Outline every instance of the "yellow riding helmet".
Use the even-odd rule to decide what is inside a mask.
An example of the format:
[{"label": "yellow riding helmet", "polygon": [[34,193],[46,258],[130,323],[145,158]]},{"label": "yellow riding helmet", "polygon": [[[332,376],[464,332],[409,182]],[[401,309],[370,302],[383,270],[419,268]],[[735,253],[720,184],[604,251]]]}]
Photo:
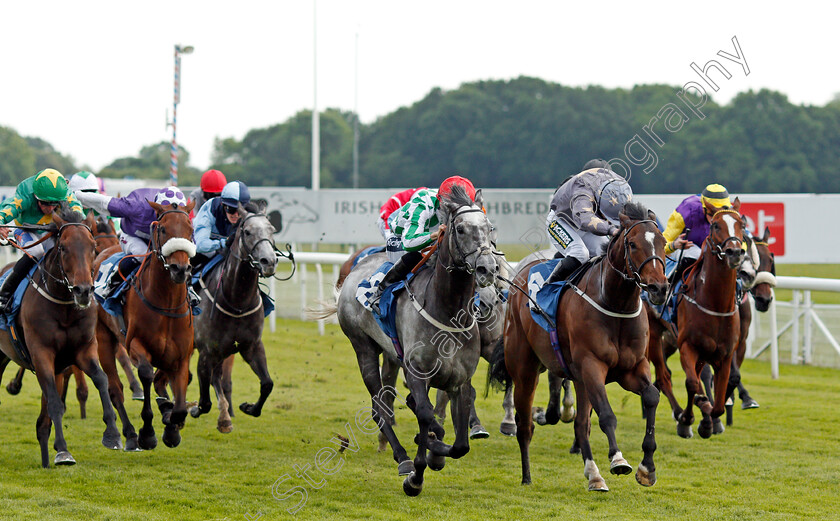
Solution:
[{"label": "yellow riding helmet", "polygon": [[701,194],[701,199],[703,202],[707,202],[716,208],[721,209],[731,207],[730,195],[725,187],[719,184],[711,184],[706,186]]}]

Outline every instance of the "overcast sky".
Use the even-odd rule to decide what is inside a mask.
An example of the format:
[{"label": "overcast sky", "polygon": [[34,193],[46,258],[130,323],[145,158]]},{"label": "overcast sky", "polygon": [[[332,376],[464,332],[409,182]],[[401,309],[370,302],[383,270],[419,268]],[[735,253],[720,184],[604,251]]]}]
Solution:
[{"label": "overcast sky", "polygon": [[[699,79],[689,65],[717,58],[732,76],[728,80],[714,74],[720,90],[712,96],[723,103],[739,92],[766,87],[783,92],[795,103],[826,104],[838,90],[837,33],[829,27],[837,20],[838,9],[832,2],[684,2],[447,1],[427,0],[422,2],[329,0],[272,1],[148,0],[143,2],[89,1],[1,1],[0,17],[0,123],[26,136],[37,136],[96,171],[117,158],[136,155],[143,146],[172,139],[171,129],[165,127],[167,109],[172,115],[175,44],[192,45],[196,51],[182,58],[181,102],[178,106],[178,143],[191,152],[191,164],[203,170],[209,165],[214,137],[241,139],[248,130],[280,123],[313,104],[313,11],[317,12],[317,101],[319,109],[334,107],[352,111],[358,98],[358,111],[364,123],[420,100],[435,86],[453,90],[465,82],[488,79],[509,79],[525,75],[573,86],[631,87],[644,82],[680,85]],[[751,73],[747,77],[741,66],[716,55],[719,50],[734,54],[732,36],[736,36]]]}]

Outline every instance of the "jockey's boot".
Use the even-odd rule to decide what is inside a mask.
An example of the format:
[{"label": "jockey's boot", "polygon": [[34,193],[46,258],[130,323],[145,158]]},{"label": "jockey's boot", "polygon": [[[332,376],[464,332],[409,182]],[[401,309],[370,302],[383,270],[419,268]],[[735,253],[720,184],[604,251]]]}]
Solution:
[{"label": "jockey's boot", "polygon": [[108,288],[108,294],[111,296],[124,281],[123,275],[127,278],[130,274],[141,262],[138,257],[129,257],[127,256],[119,261],[118,270],[114,270],[109,281]]},{"label": "jockey's boot", "polygon": [[11,311],[11,307],[15,290],[26,275],[36,263],[36,259],[27,255],[23,255],[16,263],[0,289],[0,312],[7,313]]},{"label": "jockey's boot", "polygon": [[409,252],[404,255],[391,267],[377,287],[374,293],[367,301],[378,315],[380,313],[379,306],[379,301],[386,288],[393,284],[405,279],[422,258],[421,252]]},{"label": "jockey's boot", "polygon": [[550,283],[563,281],[583,264],[577,259],[573,257],[566,257],[557,264],[547,280],[546,279],[546,284]]}]

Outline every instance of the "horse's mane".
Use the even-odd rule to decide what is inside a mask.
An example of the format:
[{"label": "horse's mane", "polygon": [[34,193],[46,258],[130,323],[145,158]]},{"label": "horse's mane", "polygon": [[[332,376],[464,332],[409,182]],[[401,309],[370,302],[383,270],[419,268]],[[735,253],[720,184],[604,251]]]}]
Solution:
[{"label": "horse's mane", "polygon": [[111,231],[111,229],[108,220],[105,216],[97,216],[96,223],[97,228],[96,231],[98,233],[107,233]]},{"label": "horse's mane", "polygon": [[649,219],[648,213],[648,209],[645,205],[640,202],[636,201],[630,201],[625,204],[622,211],[626,216],[632,220],[645,220]]},{"label": "horse's mane", "polygon": [[463,186],[456,184],[451,187],[451,191],[442,199],[446,202],[452,203],[458,207],[465,206],[471,206],[475,204],[473,200],[469,196]]},{"label": "horse's mane", "polygon": [[[66,201],[61,201],[55,212],[63,221],[71,223],[81,223],[85,220],[86,216],[70,208],[70,207]],[[57,225],[53,223],[50,227],[58,229]]]}]

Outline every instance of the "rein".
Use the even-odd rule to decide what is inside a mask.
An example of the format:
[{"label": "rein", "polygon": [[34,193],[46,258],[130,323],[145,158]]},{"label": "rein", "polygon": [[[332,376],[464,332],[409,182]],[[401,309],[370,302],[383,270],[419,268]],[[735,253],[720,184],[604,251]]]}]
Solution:
[{"label": "rein", "polygon": [[[719,243],[715,242],[710,234],[706,239],[709,243],[712,249],[712,251],[721,261],[725,256],[725,252],[723,248],[728,242],[732,241],[736,242],[739,248],[743,248],[743,240],[740,238],[732,236],[728,237]],[[712,220],[713,220],[720,214],[729,214],[735,216],[740,222],[741,216],[737,211],[728,209],[723,209],[718,211],[713,215]]]}]

